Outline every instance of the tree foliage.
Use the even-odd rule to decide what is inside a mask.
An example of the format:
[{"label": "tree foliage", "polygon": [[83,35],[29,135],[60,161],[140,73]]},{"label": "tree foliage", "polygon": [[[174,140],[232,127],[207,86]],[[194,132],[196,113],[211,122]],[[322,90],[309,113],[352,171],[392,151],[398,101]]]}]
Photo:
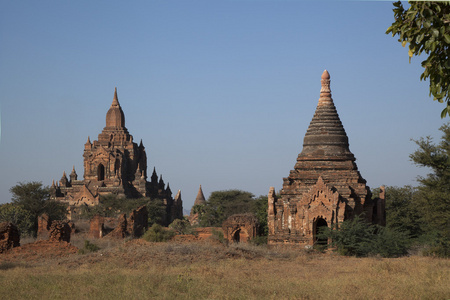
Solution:
[{"label": "tree foliage", "polygon": [[418,204],[419,198],[419,193],[418,188],[406,185],[408,186],[400,187],[386,186],[386,228],[406,233],[413,240],[418,238],[424,233],[420,222],[421,214],[421,209]]},{"label": "tree foliage", "polygon": [[33,232],[35,221],[33,215],[21,205],[15,205],[11,203],[8,203],[0,205],[0,222],[10,222],[16,225],[22,235],[32,235],[35,233]]},{"label": "tree foliage", "polygon": [[444,118],[447,114],[450,116],[450,96],[449,91],[450,75],[450,1],[435,2],[425,1],[409,1],[410,8],[405,9],[400,1],[393,3],[395,8],[393,9],[395,21],[386,31],[387,34],[392,33],[392,36],[399,35],[399,41],[404,46],[409,45],[409,50],[408,54],[410,59],[423,53],[428,55],[427,59],[422,62],[422,65],[425,69],[419,78],[422,80],[429,78],[430,84],[430,93],[437,101],[446,103],[446,106],[442,112],[440,117]]},{"label": "tree foliage", "polygon": [[165,228],[158,224],[153,224],[145,234],[144,234],[142,238],[150,242],[164,242],[168,241],[174,237],[175,236],[175,232],[171,230]]},{"label": "tree foliage", "polygon": [[251,212],[254,199],[253,200],[254,195],[249,192],[233,189],[235,190],[216,191],[212,192],[205,205],[196,209],[204,212],[199,215],[199,222],[201,227],[220,227],[225,220],[231,215],[236,214]]},{"label": "tree foliage", "polygon": [[21,224],[23,233],[35,235],[37,231],[37,219],[41,214],[46,213],[51,219],[58,220],[65,219],[67,211],[65,205],[59,202],[50,199],[49,190],[48,186],[43,186],[41,182],[22,182],[10,188],[10,191],[12,195],[12,204],[15,208],[16,211],[25,210],[32,220],[32,225],[26,229],[25,228],[28,221]]},{"label": "tree foliage", "polygon": [[163,200],[155,198],[156,199],[144,198],[127,198],[125,199],[116,195],[110,194],[109,195],[101,196],[99,205],[93,206],[83,206],[81,213],[78,217],[82,219],[91,219],[93,216],[97,215],[105,217],[116,217],[121,214],[125,213],[128,214],[139,207],[144,205],[147,206],[149,226],[150,226],[156,223],[163,225],[166,221],[167,212]]},{"label": "tree foliage", "polygon": [[178,234],[182,235],[191,234],[195,234],[195,232],[192,227],[190,223],[187,219],[175,219],[169,226],[169,228],[176,232]]},{"label": "tree foliage", "polygon": [[420,147],[410,157],[413,162],[419,166],[428,168],[432,171],[425,177],[418,177],[419,184],[419,195],[416,206],[420,208],[421,222],[424,232],[428,237],[430,242],[436,250],[435,254],[443,256],[450,256],[450,124],[445,124],[440,129],[443,133],[440,143],[435,144],[430,137],[422,138],[414,142]]},{"label": "tree foliage", "polygon": [[362,217],[358,216],[354,218],[343,222],[339,224],[339,228],[333,228],[323,227],[322,231],[319,235],[319,239],[327,238],[331,240],[331,244],[329,246],[333,247],[336,251],[342,255],[351,256],[363,257],[371,255],[379,255],[383,257],[398,257],[406,254],[410,243],[409,237],[403,232],[367,223]]},{"label": "tree foliage", "polygon": [[199,214],[199,222],[201,227],[220,227],[225,220],[230,216],[234,214],[253,213],[257,218],[260,224],[260,235],[267,235],[267,207],[268,205],[266,196],[261,196],[256,199],[252,193],[240,190],[235,189],[231,190],[217,191],[212,192],[205,205],[197,205],[193,207],[193,212]]}]

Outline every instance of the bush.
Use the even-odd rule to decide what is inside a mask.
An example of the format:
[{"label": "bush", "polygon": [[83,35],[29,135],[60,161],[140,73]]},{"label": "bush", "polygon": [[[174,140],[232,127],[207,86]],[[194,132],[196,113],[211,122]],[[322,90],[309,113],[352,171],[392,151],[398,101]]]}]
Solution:
[{"label": "bush", "polygon": [[176,232],[178,234],[184,235],[187,234],[193,234],[197,233],[193,229],[189,221],[185,219],[181,220],[182,219],[175,219],[169,226],[169,228]]},{"label": "bush", "polygon": [[34,236],[35,232],[34,230],[35,226],[35,217],[27,210],[21,205],[15,205],[11,203],[8,203],[0,205],[0,222],[10,222],[16,225],[22,237],[23,236]]},{"label": "bush", "polygon": [[406,232],[403,232],[392,229],[376,226],[377,230],[373,240],[370,245],[372,248],[369,252],[370,255],[379,255],[382,257],[398,257],[407,254],[407,251],[411,244],[409,236]]},{"label": "bush", "polygon": [[332,241],[329,246],[334,247],[337,252],[342,255],[351,256],[363,257],[371,255],[379,255],[383,257],[397,257],[406,254],[410,244],[407,233],[385,228],[367,223],[363,218],[357,216],[351,220],[347,220],[341,223],[338,229],[334,229],[326,228],[319,234],[319,238],[328,238]]},{"label": "bush", "polygon": [[437,231],[427,233],[429,234],[422,236],[419,242],[424,248],[421,253],[422,255],[427,256],[446,257],[450,257],[450,241]]},{"label": "bush", "polygon": [[227,246],[228,242],[224,237],[224,235],[222,231],[214,229],[212,229],[212,234],[210,238],[211,239],[215,241],[217,241]]},{"label": "bush", "polygon": [[152,242],[164,242],[168,241],[173,238],[174,234],[176,233],[172,231],[165,228],[158,224],[153,224],[149,229],[143,236],[142,238],[147,241]]},{"label": "bush", "polygon": [[256,237],[250,240],[250,243],[254,245],[260,246],[261,245],[267,245],[268,239],[268,237],[266,236],[256,236]]},{"label": "bush", "polygon": [[89,240],[85,240],[84,243],[84,247],[77,252],[80,254],[85,254],[98,251],[99,249],[100,251],[100,247],[99,247],[95,244],[91,243]]}]

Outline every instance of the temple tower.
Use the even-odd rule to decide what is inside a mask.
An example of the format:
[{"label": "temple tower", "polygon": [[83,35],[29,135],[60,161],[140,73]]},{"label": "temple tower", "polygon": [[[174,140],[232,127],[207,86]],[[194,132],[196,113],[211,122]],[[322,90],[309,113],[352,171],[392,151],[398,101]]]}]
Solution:
[{"label": "temple tower", "polygon": [[125,117],[118,100],[117,89],[115,89],[113,100],[111,105],[106,115],[106,125],[102,131],[98,136],[98,141],[90,142],[89,138],[85,146],[84,155],[84,180],[89,182],[89,186],[97,188],[100,195],[113,192],[120,195],[131,197],[143,197],[147,196],[145,184],[140,184],[141,179],[146,180],[147,160],[145,150],[141,142],[139,146],[133,142],[133,137],[129,133],[125,125]]},{"label": "temple tower", "polygon": [[347,136],[338,114],[331,95],[329,74],[326,70],[322,73],[320,96],[316,110],[304,138],[303,149],[297,158],[297,162],[287,178],[283,178],[283,187],[279,196],[275,194],[274,187],[269,190],[268,203],[269,244],[288,243],[311,245],[317,242],[317,234],[321,225],[330,227],[363,212],[367,221],[382,223],[379,215],[381,211],[379,207],[384,199],[372,200],[372,195],[369,188],[357,168],[354,155],[350,150]]},{"label": "temple tower", "polygon": [[50,191],[53,199],[68,203],[73,212],[81,205],[95,205],[99,203],[101,195],[113,194],[125,198],[133,198],[148,197],[152,199],[159,198],[166,204],[167,218],[164,223],[169,224],[176,218],[182,218],[182,205],[181,194],[176,200],[172,198],[172,193],[168,184],[167,188],[161,176],[158,183],[158,176],[154,168],[150,183],[147,179],[147,158],[145,148],[141,140],[139,145],[133,142],[133,138],[125,126],[125,116],[118,99],[116,87],[113,100],[109,109],[106,114],[106,125],[98,136],[98,140],[91,141],[89,136],[84,146],[84,180],[78,180],[74,167],[69,180],[64,172],[59,184],[52,184]]},{"label": "temple tower", "polygon": [[199,215],[199,214],[196,210],[194,213],[194,207],[198,206],[199,205],[204,205],[206,204],[206,200],[202,190],[201,184],[200,186],[195,201],[190,213],[189,220],[192,226],[193,225],[198,225],[199,223],[199,219],[198,221]]}]

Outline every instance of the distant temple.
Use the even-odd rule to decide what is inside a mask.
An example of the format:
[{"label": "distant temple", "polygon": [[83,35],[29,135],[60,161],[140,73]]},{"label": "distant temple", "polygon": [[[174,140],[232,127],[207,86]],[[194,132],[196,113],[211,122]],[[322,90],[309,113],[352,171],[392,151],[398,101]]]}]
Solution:
[{"label": "distant temple", "polygon": [[322,86],[318,106],[304,138],[303,151],[298,155],[297,162],[287,178],[283,178],[283,186],[280,195],[276,195],[274,188],[270,188],[268,199],[268,225],[269,229],[268,244],[289,244],[312,245],[316,243],[327,243],[318,237],[320,227],[325,226],[331,227],[360,214],[370,223],[385,225],[385,213],[384,190],[382,186],[379,198],[373,200],[370,189],[358,171],[354,156],[349,149],[348,138],[339,117],[331,95],[329,73],[325,70],[321,78]]},{"label": "distant temple", "polygon": [[50,190],[51,198],[68,204],[70,213],[75,213],[79,207],[84,205],[91,206],[99,204],[101,195],[113,194],[125,198],[134,198],[145,197],[162,199],[166,207],[167,217],[166,224],[171,223],[174,219],[183,218],[181,194],[179,190],[174,200],[169,184],[165,185],[162,176],[158,176],[154,167],[151,177],[151,182],[147,181],[147,157],[142,141],[137,145],[125,126],[125,117],[118,100],[116,88],[113,101],[106,115],[106,126],[98,136],[98,140],[91,142],[89,136],[84,147],[84,180],[78,180],[78,176],[74,168],[67,179],[65,171],[59,182],[53,182]]},{"label": "distant temple", "polygon": [[191,225],[198,225],[199,223],[199,214],[198,212],[194,212],[194,207],[198,205],[204,205],[206,204],[206,200],[203,193],[201,185],[200,184],[199,190],[190,213],[189,218]]}]

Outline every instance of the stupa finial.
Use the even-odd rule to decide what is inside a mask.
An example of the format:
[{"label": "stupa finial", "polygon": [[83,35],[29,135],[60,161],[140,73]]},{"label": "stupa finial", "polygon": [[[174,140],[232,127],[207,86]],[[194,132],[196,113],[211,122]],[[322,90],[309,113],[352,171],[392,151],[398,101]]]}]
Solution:
[{"label": "stupa finial", "polygon": [[321,77],[321,88],[320,92],[319,105],[324,105],[328,104],[333,103],[331,96],[330,81],[330,75],[328,71],[326,70],[325,69]]}]

